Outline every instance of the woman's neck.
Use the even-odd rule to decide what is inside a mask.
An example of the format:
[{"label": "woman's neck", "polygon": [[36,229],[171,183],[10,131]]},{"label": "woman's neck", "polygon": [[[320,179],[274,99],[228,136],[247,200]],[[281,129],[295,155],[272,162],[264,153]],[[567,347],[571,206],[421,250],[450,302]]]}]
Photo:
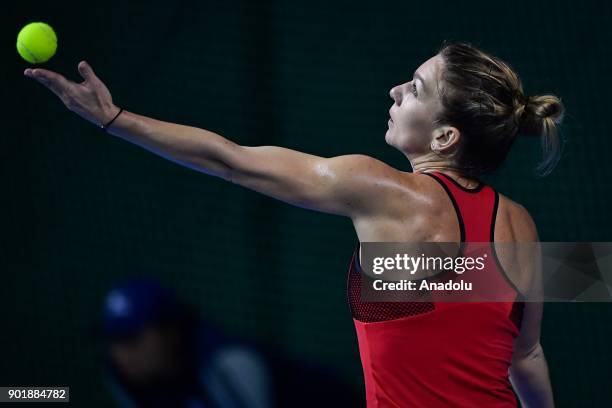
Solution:
[{"label": "woman's neck", "polygon": [[442,159],[438,156],[430,154],[426,154],[415,158],[408,157],[412,168],[414,173],[419,173],[431,171],[435,171],[455,173],[460,173],[460,169],[459,169],[447,160]]},{"label": "woman's neck", "polygon": [[479,181],[473,177],[465,176],[461,168],[446,160],[443,160],[438,157],[426,155],[418,158],[409,159],[414,173],[422,173],[436,171],[447,175],[451,177],[467,189],[475,187],[479,184]]}]

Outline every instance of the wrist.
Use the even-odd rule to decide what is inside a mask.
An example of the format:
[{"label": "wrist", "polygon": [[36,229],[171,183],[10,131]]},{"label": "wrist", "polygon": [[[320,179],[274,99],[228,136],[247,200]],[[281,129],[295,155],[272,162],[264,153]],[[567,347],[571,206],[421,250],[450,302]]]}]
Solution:
[{"label": "wrist", "polygon": [[104,108],[102,108],[102,112],[99,119],[98,124],[101,128],[104,124],[108,123],[111,120],[116,116],[120,109],[120,108],[113,104],[109,106]]},{"label": "wrist", "polygon": [[118,117],[122,114],[124,108],[120,108],[113,105],[114,106],[110,109],[108,111],[104,116],[103,123],[102,121],[99,125],[102,130],[107,131],[115,122]]}]

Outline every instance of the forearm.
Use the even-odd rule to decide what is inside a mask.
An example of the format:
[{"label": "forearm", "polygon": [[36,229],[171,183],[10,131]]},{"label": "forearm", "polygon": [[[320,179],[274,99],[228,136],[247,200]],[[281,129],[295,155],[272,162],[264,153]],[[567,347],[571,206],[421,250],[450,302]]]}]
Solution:
[{"label": "forearm", "polygon": [[80,83],[75,83],[54,72],[43,69],[26,69],[23,74],[35,79],[56,94],[68,109],[98,126],[109,123],[112,118],[116,118],[111,127],[107,130],[111,133],[168,159],[203,172],[232,180],[232,165],[242,156],[245,149],[212,132],[197,128],[157,120],[125,111],[116,117],[119,110],[113,103],[111,94],[106,86],[95,74],[90,66],[82,60],[77,67],[84,81]]},{"label": "forearm", "polygon": [[523,358],[513,361],[509,371],[511,382],[520,399],[522,406],[526,408],[536,407],[539,408],[545,408],[554,407],[554,402],[551,384],[546,360],[542,349],[540,346],[531,353]]},{"label": "forearm", "polygon": [[227,179],[231,179],[233,157],[239,152],[240,146],[213,132],[194,127],[166,122],[143,116],[124,110],[107,130],[110,133],[167,159],[202,172]]}]

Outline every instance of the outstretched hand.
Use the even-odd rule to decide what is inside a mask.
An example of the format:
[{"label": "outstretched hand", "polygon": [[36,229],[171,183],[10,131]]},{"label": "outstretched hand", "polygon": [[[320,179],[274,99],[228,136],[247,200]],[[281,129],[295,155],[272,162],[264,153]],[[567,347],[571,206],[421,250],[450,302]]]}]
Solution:
[{"label": "outstretched hand", "polygon": [[98,126],[105,124],[113,118],[119,110],[113,103],[110,92],[106,86],[95,74],[91,66],[82,60],[78,65],[78,70],[84,81],[79,83],[71,81],[59,74],[49,70],[38,68],[33,69],[29,68],[24,71],[25,76],[35,79],[56,94],[68,109],[76,113],[80,116]]}]

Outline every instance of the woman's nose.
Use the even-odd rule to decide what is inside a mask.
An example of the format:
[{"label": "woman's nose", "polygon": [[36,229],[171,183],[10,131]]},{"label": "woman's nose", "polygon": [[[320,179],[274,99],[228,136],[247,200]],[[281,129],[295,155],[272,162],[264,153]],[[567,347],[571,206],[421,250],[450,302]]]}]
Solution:
[{"label": "woman's nose", "polygon": [[401,103],[401,88],[400,86],[396,86],[392,88],[391,89],[389,93],[390,97],[394,100],[397,105],[400,105]]}]

